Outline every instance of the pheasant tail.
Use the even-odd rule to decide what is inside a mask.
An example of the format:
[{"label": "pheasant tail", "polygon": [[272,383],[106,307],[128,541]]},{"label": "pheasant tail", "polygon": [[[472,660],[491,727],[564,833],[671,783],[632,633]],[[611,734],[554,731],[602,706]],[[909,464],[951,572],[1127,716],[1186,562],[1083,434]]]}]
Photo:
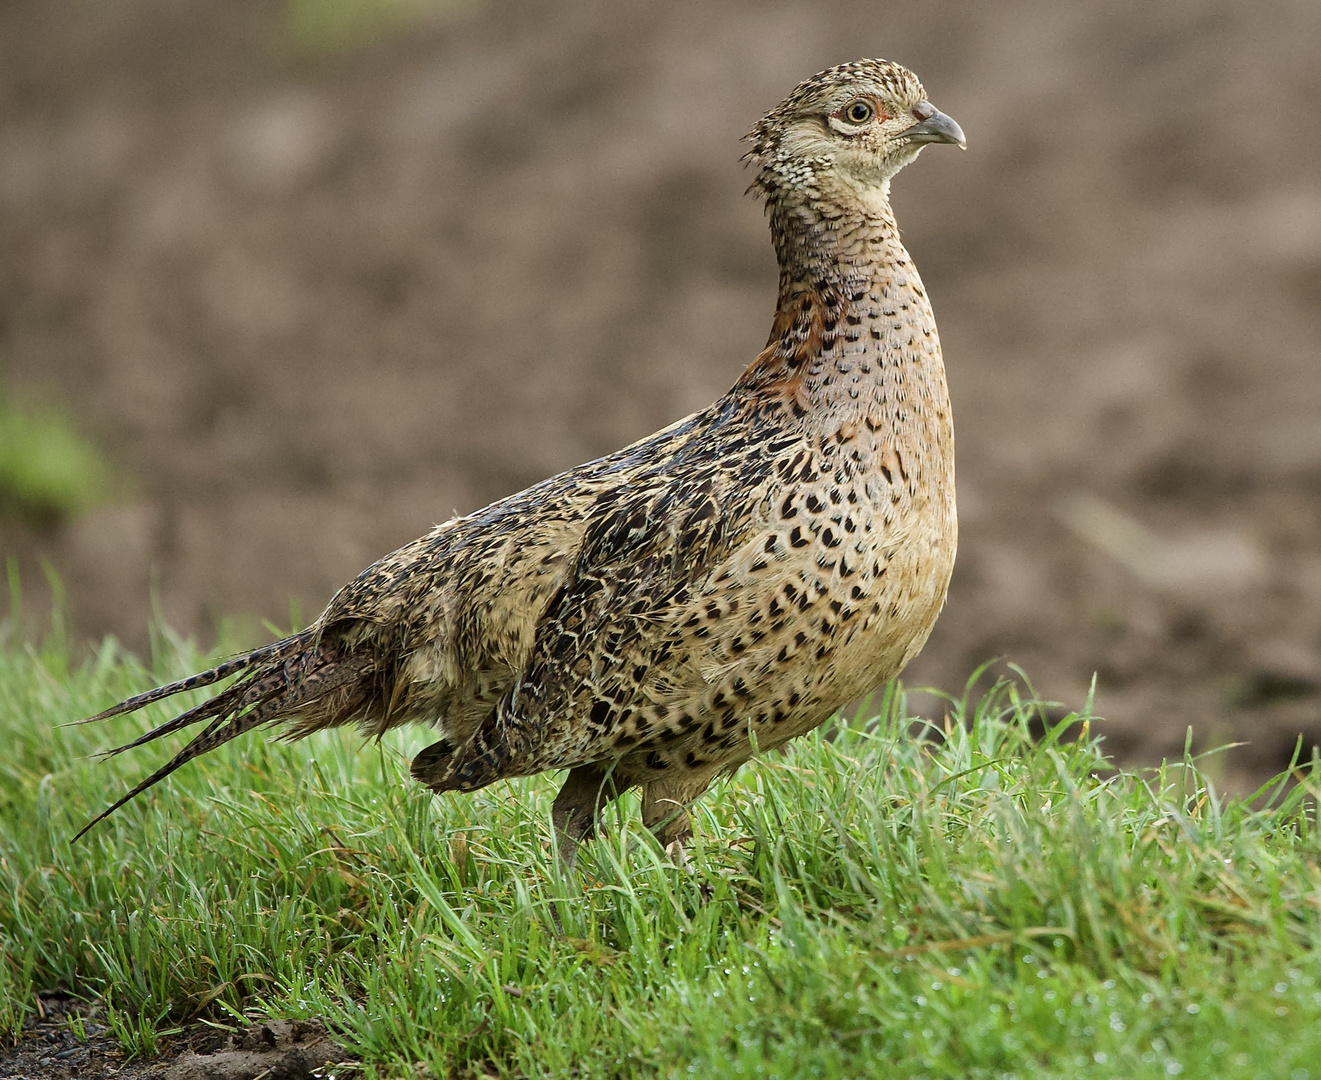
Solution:
[{"label": "pheasant tail", "polygon": [[159,700],[209,685],[245,670],[250,673],[219,694],[101,756],[110,757],[207,720],[207,726],[173,757],[85,825],[74,837],[75,841],[122,806],[192,760],[257,727],[280,719],[289,722],[284,738],[299,738],[319,729],[337,726],[355,718],[371,697],[374,666],[369,654],[347,653],[342,644],[319,641],[310,629],[198,674],[136,696],[80,723],[91,722],[136,711]]}]

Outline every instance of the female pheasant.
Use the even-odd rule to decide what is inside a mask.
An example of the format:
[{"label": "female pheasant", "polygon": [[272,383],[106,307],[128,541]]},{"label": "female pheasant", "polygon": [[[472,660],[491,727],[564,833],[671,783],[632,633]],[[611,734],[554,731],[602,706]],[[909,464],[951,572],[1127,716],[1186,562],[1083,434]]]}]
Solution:
[{"label": "female pheasant", "polygon": [[230,687],[111,754],[206,721],[199,735],[86,828],[187,762],[253,728],[278,721],[285,739],[351,723],[372,737],[407,722],[432,724],[441,736],[412,761],[411,774],[437,792],[474,791],[499,779],[569,769],[552,811],[559,849],[567,863],[592,833],[603,804],[638,785],[644,820],[667,845],[690,835],[687,808],[718,775],[817,726],[842,705],[896,676],[926,641],[946,594],[956,549],[953,435],[942,357],[930,304],[898,232],[888,199],[890,179],[932,141],[966,146],[960,126],[931,106],[917,77],[897,64],[875,58],[833,67],[803,82],[747,137],[780,266],[779,299],[768,344],[720,400],[645,439],[438,527],[371,566],[341,590],[310,628],[202,673],[129,699],[92,718],[98,721],[241,673]]}]

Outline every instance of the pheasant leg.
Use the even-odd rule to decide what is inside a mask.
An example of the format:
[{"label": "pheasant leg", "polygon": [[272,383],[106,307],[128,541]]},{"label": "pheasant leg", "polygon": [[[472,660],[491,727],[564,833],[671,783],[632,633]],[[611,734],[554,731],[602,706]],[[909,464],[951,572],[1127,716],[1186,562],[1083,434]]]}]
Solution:
[{"label": "pheasant leg", "polygon": [[642,810],[643,822],[653,833],[662,846],[672,854],[679,852],[692,835],[692,825],[688,807],[709,787],[710,777],[706,772],[652,780],[643,787]]},{"label": "pheasant leg", "polygon": [[609,766],[583,765],[572,769],[552,805],[552,818],[558,854],[566,871],[573,868],[580,843],[594,837],[600,813],[604,807],[624,793],[628,785],[618,785]]}]

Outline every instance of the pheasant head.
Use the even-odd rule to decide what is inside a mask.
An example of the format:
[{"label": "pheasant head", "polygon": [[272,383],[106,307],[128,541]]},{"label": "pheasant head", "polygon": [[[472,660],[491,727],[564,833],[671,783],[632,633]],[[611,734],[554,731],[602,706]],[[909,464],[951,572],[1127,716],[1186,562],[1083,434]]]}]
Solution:
[{"label": "pheasant head", "polygon": [[890,177],[916,158],[926,143],[943,142],[966,148],[964,134],[956,122],[933,107],[916,75],[896,63],[880,59],[866,59],[826,69],[801,83],[789,97],[757,123],[746,139],[753,144],[747,158],[759,169],[752,188],[764,196],[772,212],[782,205],[805,201],[828,204],[846,212],[853,206],[867,207],[887,195]]}]

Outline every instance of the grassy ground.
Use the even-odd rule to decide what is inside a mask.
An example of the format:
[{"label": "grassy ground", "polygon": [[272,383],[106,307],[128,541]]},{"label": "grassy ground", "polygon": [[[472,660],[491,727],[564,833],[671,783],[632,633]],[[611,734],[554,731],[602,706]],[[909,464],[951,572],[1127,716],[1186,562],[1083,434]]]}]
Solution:
[{"label": "grassy ground", "polygon": [[[1321,773],[1315,761],[1264,810],[1218,801],[1187,762],[1143,778],[1108,770],[1095,736],[1104,728],[1076,715],[1031,739],[1036,710],[1010,685],[952,707],[952,721],[933,742],[909,738],[898,694],[879,704],[877,722],[810,739],[744,770],[705,799],[687,866],[670,865],[625,804],[604,840],[586,848],[572,879],[558,877],[548,848],[548,816],[555,778],[499,784],[474,796],[434,799],[406,778],[406,755],[427,733],[365,749],[346,734],[286,747],[251,737],[185,769],[72,848],[67,840],[88,817],[166,753],[153,747],[100,764],[84,756],[166,716],[161,710],[101,728],[55,728],[148,684],[150,674],[109,647],[76,669],[59,646],[36,652],[9,644],[0,653],[0,1034],[17,1030],[39,990],[59,986],[106,1000],[112,1026],[127,1047],[151,1054],[168,1029],[200,1016],[219,1023],[253,1015],[326,1018],[379,1076],[1159,1077],[1321,1078],[1321,846],[1314,801]],[[158,676],[196,667],[199,657],[164,643]]]}]

